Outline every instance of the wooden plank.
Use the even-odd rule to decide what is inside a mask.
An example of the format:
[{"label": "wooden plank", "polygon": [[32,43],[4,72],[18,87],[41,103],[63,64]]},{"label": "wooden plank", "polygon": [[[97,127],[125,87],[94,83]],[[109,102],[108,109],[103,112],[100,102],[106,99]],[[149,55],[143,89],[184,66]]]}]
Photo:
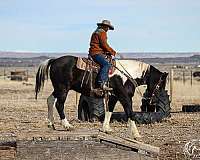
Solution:
[{"label": "wooden plank", "polygon": [[159,154],[160,150],[160,148],[158,147],[143,143],[144,142],[140,142],[133,139],[127,138],[122,138],[121,136],[121,138],[134,143],[139,145],[140,149],[144,150],[145,151],[154,153]]},{"label": "wooden plank", "polygon": [[172,68],[170,71],[170,100],[172,104],[173,98],[173,81],[174,77],[172,76],[174,76],[174,72]]},{"label": "wooden plank", "polygon": [[[136,141],[131,139],[114,136],[109,135],[98,131],[99,130],[84,130],[80,129],[82,130],[71,132],[63,132],[55,131],[47,133],[41,133],[36,131],[31,133],[27,133],[25,137],[21,138],[17,137],[17,142],[20,143],[27,141],[28,142],[34,141],[38,141],[38,143],[45,143],[54,141],[67,142],[65,141],[72,142],[78,141],[80,142],[84,142],[82,141],[88,142],[92,141],[96,143],[103,142],[105,146],[106,145],[112,145],[114,149],[115,148],[116,148],[129,151],[134,151],[137,153],[142,153],[142,154],[147,156],[151,155],[156,156],[159,154],[159,148],[151,145]],[[9,149],[7,148],[17,147],[16,141],[16,137],[12,135],[6,134],[1,134],[0,139],[1,137],[1,141],[2,150]]]},{"label": "wooden plank", "polygon": [[160,150],[159,147],[157,147],[147,144],[134,140],[131,139],[118,137],[105,134],[99,134],[99,136],[98,136],[100,140],[100,142],[103,141],[109,142],[114,144],[123,146],[128,147],[135,151],[140,152],[141,150],[147,152],[149,154],[151,154],[158,155]]},{"label": "wooden plank", "polygon": [[2,149],[3,145],[5,147],[16,147],[17,143],[16,145],[16,136],[14,134],[10,133],[0,133],[0,145]]},{"label": "wooden plank", "polygon": [[16,137],[13,133],[0,133],[0,159],[5,160],[12,159],[14,160],[16,157],[16,150],[17,146]]},{"label": "wooden plank", "polygon": [[64,140],[68,141],[75,140],[88,140],[97,139],[99,132],[98,130],[81,130],[79,131],[69,131],[71,132],[65,131],[54,131],[47,133],[48,132],[44,132],[34,131],[25,133],[21,136],[20,134],[17,138],[17,140],[23,141],[24,140],[43,141],[60,140]]},{"label": "wooden plank", "polygon": [[29,141],[20,141],[18,144],[17,155],[17,159],[29,160],[32,159],[49,159],[53,160],[64,159],[62,160],[68,159],[72,159],[70,160],[77,159],[75,160],[81,159],[79,160],[85,159],[90,160],[92,159],[97,160],[112,160],[117,159],[117,160],[121,159],[126,160],[134,159],[135,160],[153,160],[154,158],[140,154],[137,153],[130,150],[128,151],[120,148],[114,147],[109,147],[106,145],[98,142],[92,141],[46,141],[35,143],[34,141],[33,143]]}]

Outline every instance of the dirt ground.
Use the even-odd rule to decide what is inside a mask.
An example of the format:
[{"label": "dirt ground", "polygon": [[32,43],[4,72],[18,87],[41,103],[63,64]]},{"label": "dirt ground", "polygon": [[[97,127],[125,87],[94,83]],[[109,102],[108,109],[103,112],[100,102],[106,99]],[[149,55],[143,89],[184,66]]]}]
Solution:
[{"label": "dirt ground", "polygon": [[[181,110],[183,104],[200,104],[200,81],[193,80],[192,87],[189,80],[186,80],[185,85],[181,80],[173,82],[173,97],[171,105],[172,109],[171,118],[166,119],[161,123],[157,123],[149,125],[138,125],[138,128],[144,142],[161,148],[161,153],[159,159],[178,159],[182,160],[185,159],[184,151],[184,147],[186,143],[194,139],[200,139],[199,131],[200,127],[200,113],[183,113]],[[47,117],[47,110],[46,99],[50,94],[52,90],[51,82],[49,80],[45,85],[43,91],[39,95],[38,101],[34,99],[34,88],[35,82],[34,78],[30,78],[28,82],[21,82],[11,81],[7,79],[0,78],[0,83],[0,132],[11,132],[20,137],[26,136],[26,133],[34,131],[49,132],[46,119]],[[76,108],[75,92],[71,91],[68,96],[65,106],[65,112],[68,118],[75,127],[75,129],[85,128],[101,128],[101,123],[79,123],[75,121],[77,113]],[[126,134],[127,128],[126,124],[117,122],[115,122],[110,125],[116,131],[112,134],[120,136]],[[140,102],[141,97],[136,93],[134,100],[134,110],[139,110]],[[56,125],[56,127],[59,127],[59,119],[56,109],[54,113]],[[118,103],[115,111],[122,111],[122,106]],[[140,89],[144,90],[145,86],[141,86]],[[169,89],[169,84],[166,88]]]}]

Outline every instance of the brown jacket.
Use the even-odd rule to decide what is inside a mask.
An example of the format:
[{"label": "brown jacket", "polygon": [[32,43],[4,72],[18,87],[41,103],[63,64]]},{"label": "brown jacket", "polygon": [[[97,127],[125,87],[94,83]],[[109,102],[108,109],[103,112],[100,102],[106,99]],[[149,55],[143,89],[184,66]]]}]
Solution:
[{"label": "brown jacket", "polygon": [[108,45],[107,40],[107,36],[106,32],[102,29],[101,28],[97,28],[93,33],[91,37],[89,52],[90,55],[102,54],[106,54],[104,53],[108,52],[114,56],[115,56],[116,52],[115,50],[114,50]]}]

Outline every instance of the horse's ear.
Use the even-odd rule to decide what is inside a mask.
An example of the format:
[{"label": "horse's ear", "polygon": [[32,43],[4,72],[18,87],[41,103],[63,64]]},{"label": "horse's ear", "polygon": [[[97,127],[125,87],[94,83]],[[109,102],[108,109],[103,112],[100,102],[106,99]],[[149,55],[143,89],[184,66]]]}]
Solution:
[{"label": "horse's ear", "polygon": [[168,73],[166,72],[164,72],[165,77],[169,76],[168,75]]},{"label": "horse's ear", "polygon": [[168,74],[167,72],[164,72],[162,76],[162,78],[163,80],[167,78]]}]

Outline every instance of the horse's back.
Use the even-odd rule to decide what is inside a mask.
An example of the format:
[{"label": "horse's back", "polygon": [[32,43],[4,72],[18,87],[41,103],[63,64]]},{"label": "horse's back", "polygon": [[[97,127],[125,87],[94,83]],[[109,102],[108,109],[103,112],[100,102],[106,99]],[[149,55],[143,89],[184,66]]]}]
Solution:
[{"label": "horse's back", "polygon": [[63,57],[56,58],[52,64],[52,68],[54,66],[71,66],[75,65],[78,58],[78,57],[73,56],[69,55],[65,55],[67,56],[61,56]]},{"label": "horse's back", "polygon": [[63,56],[55,59],[54,60],[51,65],[50,70],[50,78],[54,86],[55,83],[67,82],[70,78],[72,74],[72,71],[75,65],[76,65],[77,57],[68,55],[67,56]]}]

